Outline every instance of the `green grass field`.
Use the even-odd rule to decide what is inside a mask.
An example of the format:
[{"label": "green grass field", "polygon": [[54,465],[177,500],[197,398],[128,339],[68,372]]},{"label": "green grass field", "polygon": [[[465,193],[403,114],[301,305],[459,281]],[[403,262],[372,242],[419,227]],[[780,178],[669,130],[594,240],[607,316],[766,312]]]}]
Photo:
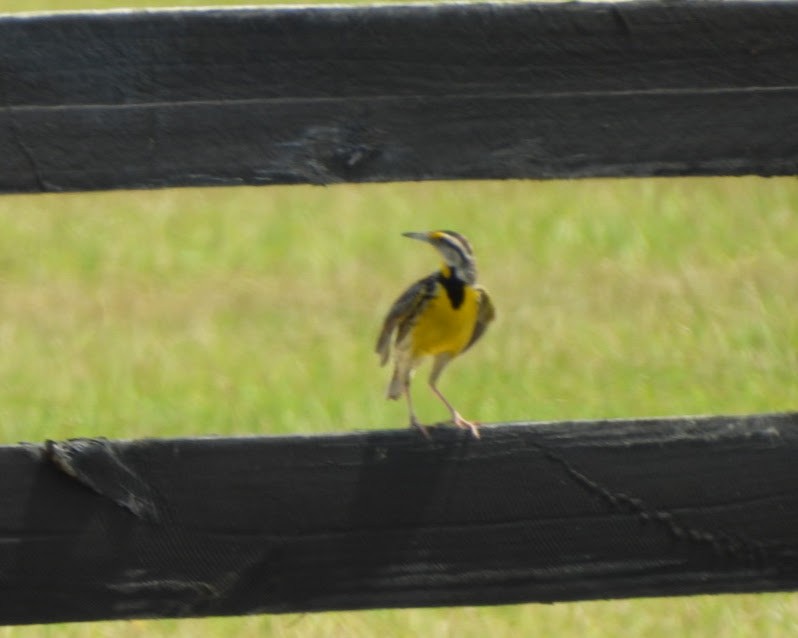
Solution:
[{"label": "green grass field", "polygon": [[[211,189],[0,197],[0,443],[80,436],[117,437],[341,431],[405,426],[405,406],[382,399],[389,372],[378,368],[372,345],[383,313],[402,288],[438,265],[432,249],[400,237],[401,231],[451,227],[470,236],[500,316],[479,345],[446,371],[441,386],[465,415],[484,422],[791,410],[798,406],[798,315],[796,311],[798,236],[798,181],[791,179],[606,180]],[[0,629],[0,636],[119,637],[148,636],[457,637],[577,636],[587,638],[701,636],[724,638],[793,636],[798,630],[798,604],[794,596],[773,594],[432,610],[407,610],[179,621],[141,621]],[[107,0],[0,0],[0,12],[113,7]],[[430,422],[446,417],[441,406],[419,382],[415,397],[419,416]],[[188,4],[169,0],[148,6]]]}]

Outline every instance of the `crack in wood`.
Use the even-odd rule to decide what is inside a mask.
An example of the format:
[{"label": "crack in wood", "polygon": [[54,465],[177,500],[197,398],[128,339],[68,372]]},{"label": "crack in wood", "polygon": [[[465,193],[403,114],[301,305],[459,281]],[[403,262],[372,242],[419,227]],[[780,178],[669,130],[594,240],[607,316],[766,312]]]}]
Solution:
[{"label": "crack in wood", "polygon": [[115,450],[113,444],[106,439],[74,439],[60,442],[49,440],[45,443],[45,458],[58,470],[100,495],[108,498],[137,517],[154,522],[162,521],[162,514],[155,501],[154,491],[132,468],[125,464]]},{"label": "crack in wood", "polygon": [[593,493],[599,496],[614,509],[621,511],[628,511],[637,515],[642,524],[653,523],[664,527],[676,541],[685,541],[705,547],[709,546],[716,555],[742,559],[747,566],[754,566],[763,570],[768,569],[771,562],[766,547],[761,543],[741,535],[720,530],[713,531],[684,523],[674,514],[666,510],[648,505],[643,499],[618,491],[613,490],[592,479],[562,456],[543,446],[539,446],[545,457],[562,467],[570,477]]}]

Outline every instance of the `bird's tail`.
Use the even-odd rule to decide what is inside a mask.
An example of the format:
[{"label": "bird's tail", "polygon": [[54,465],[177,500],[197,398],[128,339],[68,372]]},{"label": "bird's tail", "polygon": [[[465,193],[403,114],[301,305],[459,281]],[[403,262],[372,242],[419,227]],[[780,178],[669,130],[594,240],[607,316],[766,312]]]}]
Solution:
[{"label": "bird's tail", "polygon": [[408,375],[400,370],[398,366],[394,370],[392,377],[387,390],[387,398],[390,399],[395,400],[399,399],[406,390],[409,380]]}]

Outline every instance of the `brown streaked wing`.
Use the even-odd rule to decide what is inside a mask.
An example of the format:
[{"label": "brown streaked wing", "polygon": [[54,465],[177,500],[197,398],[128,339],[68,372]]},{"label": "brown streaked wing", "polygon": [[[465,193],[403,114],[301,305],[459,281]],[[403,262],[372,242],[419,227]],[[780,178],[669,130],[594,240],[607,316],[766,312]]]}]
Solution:
[{"label": "brown streaked wing", "polygon": [[392,337],[395,329],[399,329],[399,338],[403,337],[406,332],[413,323],[407,320],[413,318],[419,311],[422,306],[434,292],[437,273],[431,275],[416,282],[403,292],[390,309],[385,319],[376,344],[375,350],[380,356],[380,365],[385,365],[389,359],[390,355]]}]

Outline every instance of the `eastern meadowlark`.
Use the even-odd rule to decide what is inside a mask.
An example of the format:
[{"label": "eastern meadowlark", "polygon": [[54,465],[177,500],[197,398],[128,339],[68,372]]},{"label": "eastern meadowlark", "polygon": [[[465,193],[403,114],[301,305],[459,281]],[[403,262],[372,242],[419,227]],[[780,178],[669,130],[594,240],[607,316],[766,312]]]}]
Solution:
[{"label": "eastern meadowlark", "polygon": [[389,361],[393,340],[395,369],[387,391],[387,398],[396,400],[404,393],[407,401],[411,427],[416,427],[428,438],[428,433],[415,417],[410,391],[410,381],[413,371],[426,356],[433,356],[433,362],[429,380],[430,388],[447,407],[456,426],[469,429],[476,439],[480,437],[476,424],[463,418],[438,389],[436,384],[442,371],[452,359],[470,348],[482,335],[495,316],[495,311],[487,291],[476,283],[477,271],[471,245],[466,238],[456,232],[439,230],[427,232],[407,232],[404,236],[429,243],[441,253],[444,259],[440,270],[414,283],[396,300],[385,319],[375,347],[383,366]]}]

